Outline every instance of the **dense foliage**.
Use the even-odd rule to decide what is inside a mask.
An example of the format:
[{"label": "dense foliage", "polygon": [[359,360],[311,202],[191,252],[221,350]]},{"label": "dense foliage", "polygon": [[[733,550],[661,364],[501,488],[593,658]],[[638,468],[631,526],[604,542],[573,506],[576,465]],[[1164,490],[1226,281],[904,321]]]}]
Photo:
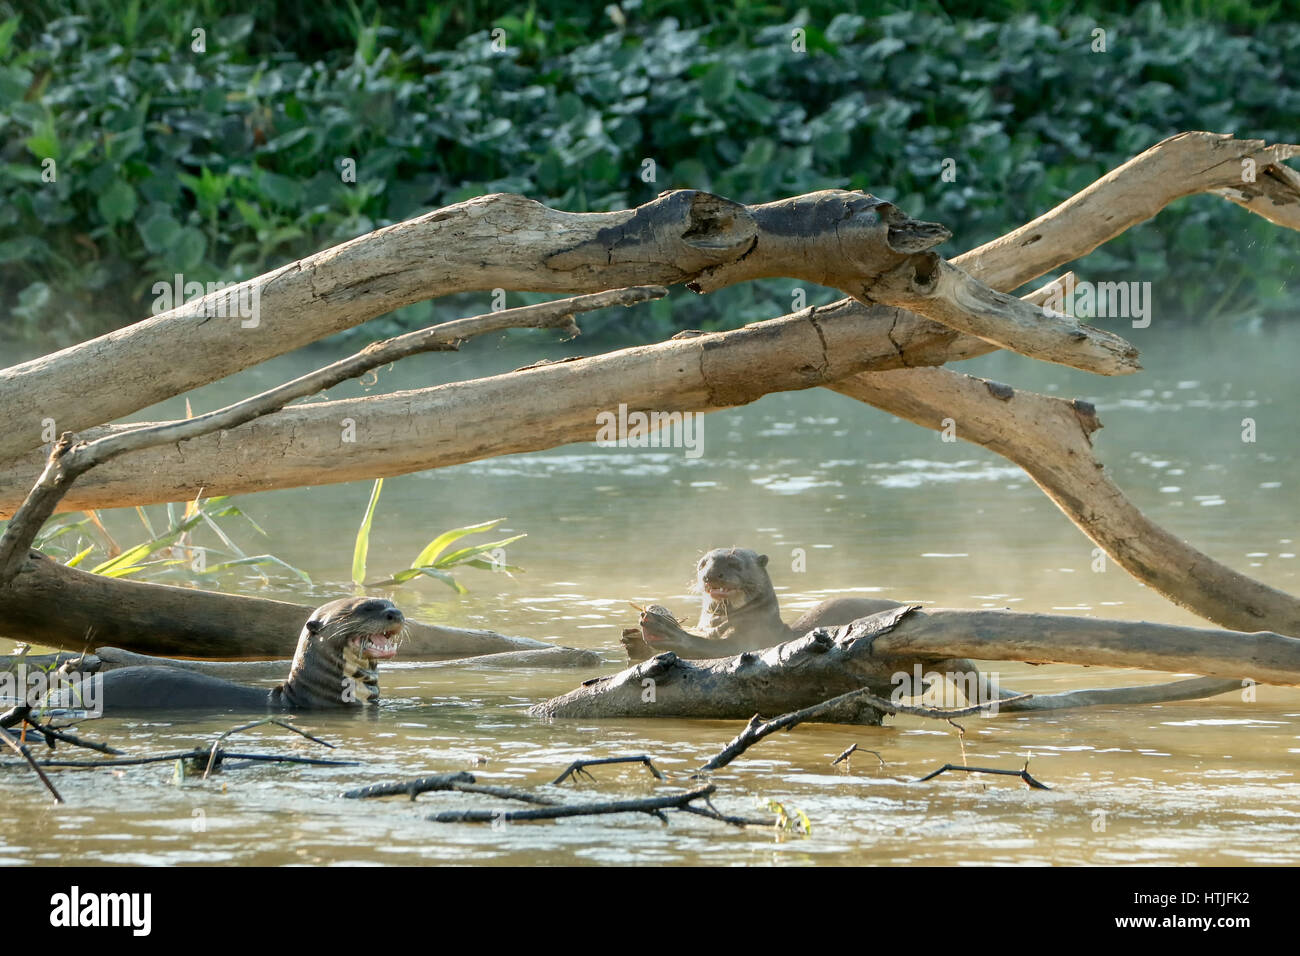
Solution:
[{"label": "dense foliage", "polygon": [[[1195,128],[1294,142],[1300,108],[1300,24],[1273,18],[1279,8],[1228,4],[1221,24],[1166,13],[1152,2],[1129,14],[1086,3],[1078,16],[1020,16],[1015,1],[993,5],[1005,20],[960,20],[936,11],[864,16],[817,4],[792,19],[762,3],[688,12],[683,3],[659,2],[596,16],[580,7],[550,22],[491,3],[455,8],[408,3],[335,12],[292,2],[246,15],[201,2],[80,6],[82,14],[48,19],[39,5],[18,2],[0,33],[0,313],[13,315],[0,334],[64,345],[146,315],[160,279],[238,280],[430,208],[491,191],[513,190],[562,208],[592,210],[635,205],[672,186],[704,187],[741,201],[762,201],[824,187],[862,188],[893,199],[911,215],[943,221],[956,237],[944,250],[954,254],[1037,215],[1130,156],[1175,132]],[[1086,279],[1152,280],[1159,312],[1192,317],[1283,313],[1295,249],[1293,237],[1212,197],[1196,197],[1088,257]],[[676,297],[656,304],[633,334],[663,333],[670,325],[713,328],[789,311],[789,282],[736,289],[707,301]],[[1106,30],[1106,53],[1091,50],[1096,27]],[[807,52],[792,51],[793,28],[803,28]],[[342,181],[344,159],[356,160],[356,182]],[[504,29],[505,51],[493,50],[491,28]],[[205,30],[205,52],[191,49],[196,27]],[[954,183],[940,177],[945,159],[953,159]],[[55,160],[56,180],[42,178],[46,159]]]}]

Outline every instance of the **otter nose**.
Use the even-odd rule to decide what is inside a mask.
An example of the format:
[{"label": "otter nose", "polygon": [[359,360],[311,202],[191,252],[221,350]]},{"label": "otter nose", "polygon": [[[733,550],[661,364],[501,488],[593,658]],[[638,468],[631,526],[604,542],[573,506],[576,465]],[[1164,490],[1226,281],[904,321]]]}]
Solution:
[{"label": "otter nose", "polygon": [[391,622],[398,623],[402,622],[404,620],[404,616],[402,612],[395,608],[391,608],[384,612],[385,619]]}]

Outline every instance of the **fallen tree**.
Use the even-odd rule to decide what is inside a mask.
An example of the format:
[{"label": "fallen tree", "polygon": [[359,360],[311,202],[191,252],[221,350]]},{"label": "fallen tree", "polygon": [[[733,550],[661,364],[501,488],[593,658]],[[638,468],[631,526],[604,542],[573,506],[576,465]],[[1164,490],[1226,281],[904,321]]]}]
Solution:
[{"label": "fallen tree", "polygon": [[[33,552],[8,585],[0,588],[0,617],[5,633],[38,644],[74,651],[108,645],[146,654],[231,660],[292,657],[301,629],[314,608],[307,605],[109,578],[73,569]],[[486,630],[461,629],[408,621],[409,635],[399,652],[404,659],[432,659],[537,649],[554,650],[554,645],[526,638],[505,636]]]},{"label": "fallen tree", "polygon": [[[0,543],[0,597],[15,598],[35,527],[54,510],[190,498],[202,486],[210,494],[391,474],[592,438],[594,411],[619,404],[662,411],[710,410],[750,402],[768,391],[834,384],[884,407],[904,404],[907,378],[871,379],[869,374],[972,357],[1000,347],[1106,374],[1136,371],[1135,350],[1122,340],[1003,293],[1093,248],[1183,194],[1213,191],[1282,225],[1296,225],[1300,177],[1280,164],[1297,148],[1192,132],[1162,142],[1026,227],[946,263],[928,250],[948,235],[941,225],[914,221],[875,197],[832,191],[751,207],[695,191],[675,191],[634,210],[603,214],[563,214],[513,196],[490,196],[394,226],[254,280],[267,315],[249,327],[218,305],[235,295],[229,290],[114,334],[0,373],[0,402],[15,410],[15,427],[0,437],[0,513],[16,514]],[[497,287],[572,291],[626,284],[686,282],[700,292],[767,275],[786,275],[837,286],[857,298],[714,336],[703,336],[471,382],[354,402],[282,408],[288,386],[190,422],[105,427],[57,445],[22,513],[19,490],[30,486],[40,419],[75,428],[142,407],[401,304],[449,291]],[[1183,568],[1149,562],[1138,551],[1118,560],[1134,574],[1160,580],[1163,593],[1204,615],[1217,601],[1247,605],[1252,623],[1280,631],[1292,628],[1294,600],[1226,569],[1210,587],[1200,587]],[[351,417],[372,441],[346,449],[357,471],[318,468],[321,454],[340,450],[340,417]],[[0,603],[0,627],[38,625],[39,608],[8,615]],[[1065,448],[1069,469],[1096,469],[1096,460]],[[1079,525],[1102,538],[1124,515]],[[541,389],[558,401],[554,412],[528,399]],[[1248,183],[1240,176],[1244,160],[1258,165],[1262,176]],[[437,328],[414,335],[441,342]],[[396,418],[404,419],[410,434],[392,430]],[[210,635],[202,642],[209,652],[221,642]],[[213,361],[187,362],[197,350]],[[102,614],[122,613],[103,601]],[[510,406],[509,428],[498,412]]]},{"label": "fallen tree", "polygon": [[[1211,696],[1242,688],[1242,675],[1257,682],[1300,686],[1300,640],[1266,632],[1252,634],[1171,625],[1001,611],[936,610],[904,605],[837,628],[820,629],[765,651],[712,660],[684,660],[668,652],[607,677],[593,679],[564,695],[534,705],[533,716],[556,718],[682,717],[740,719],[798,711],[861,689],[886,700],[908,687],[919,695],[915,672],[949,678],[977,705],[999,698],[987,692],[970,659],[1099,665],[1206,674],[1206,678],[1156,686],[1078,691],[1000,704],[1008,712],[1035,712],[1101,704],[1133,704]],[[866,699],[858,696],[844,707],[810,718],[825,722],[878,724],[884,715]]]}]

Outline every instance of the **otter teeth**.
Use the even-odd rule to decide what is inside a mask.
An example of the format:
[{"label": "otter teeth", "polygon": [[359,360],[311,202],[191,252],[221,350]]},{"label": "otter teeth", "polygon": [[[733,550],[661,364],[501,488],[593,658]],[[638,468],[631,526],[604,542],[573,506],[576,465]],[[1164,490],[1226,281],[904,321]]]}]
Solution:
[{"label": "otter teeth", "polygon": [[368,657],[386,659],[394,657],[397,651],[395,636],[385,631],[381,631],[373,634],[357,636],[356,641],[361,651]]}]

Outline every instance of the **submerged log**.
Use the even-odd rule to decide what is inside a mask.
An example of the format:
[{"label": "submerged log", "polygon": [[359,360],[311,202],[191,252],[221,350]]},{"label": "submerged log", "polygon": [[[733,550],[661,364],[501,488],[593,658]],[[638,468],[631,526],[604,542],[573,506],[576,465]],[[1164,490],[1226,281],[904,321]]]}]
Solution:
[{"label": "submerged log", "polygon": [[[708,661],[685,661],[668,652],[609,677],[594,679],[568,693],[533,706],[533,716],[570,718],[671,717],[738,719],[796,711],[862,687],[886,700],[912,676],[915,667],[948,676],[965,687],[975,686],[967,659],[1065,663],[1204,673],[1208,678],[1151,687],[1072,692],[1051,703],[1051,696],[1006,705],[1007,712],[1059,709],[1064,707],[1153,702],[1209,696],[1242,687],[1242,680],[1300,686],[1300,640],[1268,632],[1246,633],[1158,624],[1003,611],[924,610],[906,605],[838,628],[825,628],[759,653]],[[837,716],[836,722],[879,723],[881,712],[865,704],[854,713]]]},{"label": "submerged log", "polygon": [[[290,658],[302,627],[314,608],[305,605],[103,577],[66,567],[34,551],[6,588],[0,588],[0,619],[5,637],[72,651],[109,644],[142,654],[233,660]],[[510,637],[486,630],[465,629],[408,621],[409,632],[400,652],[403,659],[433,659],[535,649],[554,650],[555,645],[520,637]]]}]

